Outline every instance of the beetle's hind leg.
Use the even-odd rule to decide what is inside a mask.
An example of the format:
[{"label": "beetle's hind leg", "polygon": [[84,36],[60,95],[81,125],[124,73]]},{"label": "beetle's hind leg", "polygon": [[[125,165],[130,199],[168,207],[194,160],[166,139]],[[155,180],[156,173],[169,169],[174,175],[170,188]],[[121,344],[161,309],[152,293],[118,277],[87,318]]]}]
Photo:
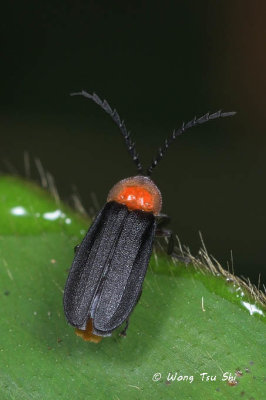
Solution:
[{"label": "beetle's hind leg", "polygon": [[126,337],[127,333],[127,330],[129,326],[129,317],[126,321],[126,324],[124,328],[119,334],[119,336]]},{"label": "beetle's hind leg", "polygon": [[75,246],[74,249],[74,250],[75,255],[78,250],[80,246],[80,244],[79,244]]},{"label": "beetle's hind leg", "polygon": [[[129,316],[126,320],[126,324],[124,328],[119,334],[119,336],[126,337],[127,333],[127,330],[129,326]],[[136,302],[134,307],[136,306],[139,301],[142,294],[142,289],[139,294]]]}]

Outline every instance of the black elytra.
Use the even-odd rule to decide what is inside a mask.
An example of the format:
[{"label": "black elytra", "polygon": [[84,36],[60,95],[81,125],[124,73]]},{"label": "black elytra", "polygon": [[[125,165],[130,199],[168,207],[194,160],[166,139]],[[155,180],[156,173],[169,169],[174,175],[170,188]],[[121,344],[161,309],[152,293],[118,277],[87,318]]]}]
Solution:
[{"label": "black elytra", "polygon": [[132,158],[137,167],[138,176],[118,182],[110,192],[106,203],[95,219],[76,251],[64,290],[64,311],[68,323],[77,328],[80,332],[84,332],[84,339],[93,341],[94,335],[102,337],[111,335],[114,330],[126,321],[126,328],[121,334],[125,335],[128,324],[129,317],[141,296],[143,283],[151,255],[156,229],[161,237],[163,235],[171,237],[170,231],[164,231],[161,227],[163,220],[167,220],[167,216],[160,215],[161,205],[161,195],[159,190],[149,177],[174,139],[190,128],[217,118],[231,116],[236,112],[224,112],[219,111],[213,114],[206,114],[200,118],[195,118],[174,131],[159,150],[145,174],[136,149],[124,122],[120,118],[116,110],[112,110],[106,100],[102,101],[97,95],[82,91],[71,95],[81,95],[92,100],[108,113],[120,129]]},{"label": "black elytra", "polygon": [[136,304],[139,297],[152,249],[152,245],[156,227],[155,218],[152,213],[143,212],[139,210],[129,211],[125,205],[109,201],[99,213],[78,249],[75,256],[65,288],[64,306],[67,319],[71,324],[82,330],[86,329],[88,318],[93,318],[93,333],[104,337],[109,334],[126,320]]}]

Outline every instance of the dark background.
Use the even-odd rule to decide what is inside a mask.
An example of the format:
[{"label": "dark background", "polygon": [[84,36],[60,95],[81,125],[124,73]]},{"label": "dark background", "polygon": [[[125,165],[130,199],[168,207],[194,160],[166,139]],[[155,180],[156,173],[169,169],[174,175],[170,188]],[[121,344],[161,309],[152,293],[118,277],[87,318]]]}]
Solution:
[{"label": "dark background", "polygon": [[266,42],[266,3],[259,1],[167,1],[161,2],[123,1],[102,2],[96,1],[10,1],[1,7],[1,60],[0,123],[1,135],[0,158],[8,160],[23,174],[23,151],[28,151],[31,157],[39,157],[45,168],[54,175],[61,196],[67,200],[74,184],[77,188],[86,207],[90,206],[90,191],[96,192],[100,204],[104,204],[109,188],[120,179],[135,174],[134,166],[128,155],[118,129],[107,115],[91,102],[82,98],[71,98],[68,92],[86,89],[107,99],[119,112],[133,134],[145,165],[149,164],[156,149],[171,132],[173,128],[194,117],[218,109],[239,111],[236,117],[215,121],[194,129],[178,139],[154,173],[153,178],[163,193],[164,209],[172,218],[172,227],[182,240],[195,253],[200,245],[198,230],[202,232],[208,249],[225,267],[233,249],[235,272],[248,276],[257,284],[259,274],[265,270],[265,146]]}]

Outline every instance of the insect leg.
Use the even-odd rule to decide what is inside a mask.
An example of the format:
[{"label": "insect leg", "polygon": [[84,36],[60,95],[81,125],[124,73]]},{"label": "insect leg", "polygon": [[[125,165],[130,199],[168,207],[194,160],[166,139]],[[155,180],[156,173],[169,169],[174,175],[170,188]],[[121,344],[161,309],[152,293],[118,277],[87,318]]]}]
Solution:
[{"label": "insect leg", "polygon": [[168,255],[172,255],[174,248],[174,236],[172,231],[167,229],[164,229],[164,226],[168,224],[170,222],[170,218],[168,215],[164,214],[159,214],[156,218],[157,225],[156,236],[161,237],[165,237],[169,239],[168,241],[167,252]]},{"label": "insect leg", "polygon": [[169,223],[171,219],[170,218],[167,214],[160,214],[156,216],[157,229],[160,228],[161,228]]},{"label": "insect leg", "polygon": [[126,334],[129,324],[129,317],[126,321],[126,324],[124,328],[119,334],[119,336],[121,336],[126,337],[127,333]]},{"label": "insect leg", "polygon": [[171,230],[161,229],[163,228],[159,229],[157,228],[156,232],[156,236],[159,237],[163,237],[168,238],[167,250],[167,254],[169,255],[172,255],[174,250],[174,235],[172,231]]},{"label": "insect leg", "polygon": [[78,250],[80,246],[81,245],[76,245],[74,248],[74,251],[75,255]]},{"label": "insect leg", "polygon": [[190,263],[189,257],[185,257],[176,253],[174,247],[175,243],[174,234],[171,230],[163,228],[170,222],[170,217],[165,214],[160,214],[156,217],[157,221],[157,225],[156,236],[159,237],[163,237],[168,239],[167,250],[167,254],[181,262],[186,264]]},{"label": "insect leg", "polygon": [[[126,337],[126,333],[129,325],[129,316],[126,321],[126,324],[124,328],[119,334],[119,336],[121,336]],[[135,307],[140,299],[140,298],[142,294],[142,290],[141,290],[138,297],[134,307]]]}]

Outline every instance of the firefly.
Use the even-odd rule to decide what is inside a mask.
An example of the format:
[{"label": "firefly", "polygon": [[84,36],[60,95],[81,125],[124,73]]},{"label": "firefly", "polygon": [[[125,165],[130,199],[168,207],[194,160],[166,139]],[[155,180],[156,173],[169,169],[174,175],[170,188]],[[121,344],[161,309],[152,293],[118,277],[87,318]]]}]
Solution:
[{"label": "firefly", "polygon": [[150,177],[153,171],[176,138],[191,128],[218,118],[233,116],[236,112],[225,112],[219,111],[212,114],[208,113],[199,118],[195,118],[174,130],[172,134],[159,149],[150,166],[144,171],[138,153],[124,122],[120,117],[117,111],[112,109],[106,100],[101,100],[95,93],[90,94],[85,91],[71,94],[74,96],[79,95],[91,100],[100,106],[112,119],[119,128],[125,141],[128,150],[137,168],[137,175],[121,180],[112,187],[108,194],[106,203],[95,218],[93,222],[80,245],[76,249],[74,257],[65,286],[63,303],[67,322],[76,328],[76,334],[80,336],[85,340],[97,343],[104,337],[111,336],[113,331],[125,322],[125,326],[120,335],[126,336],[130,316],[141,296],[143,283],[151,255],[155,236],[163,236],[168,237],[168,253],[171,254],[173,249],[173,236],[171,231],[165,229],[165,224],[170,220],[167,215],[161,214],[162,202],[162,196],[160,190]]}]

